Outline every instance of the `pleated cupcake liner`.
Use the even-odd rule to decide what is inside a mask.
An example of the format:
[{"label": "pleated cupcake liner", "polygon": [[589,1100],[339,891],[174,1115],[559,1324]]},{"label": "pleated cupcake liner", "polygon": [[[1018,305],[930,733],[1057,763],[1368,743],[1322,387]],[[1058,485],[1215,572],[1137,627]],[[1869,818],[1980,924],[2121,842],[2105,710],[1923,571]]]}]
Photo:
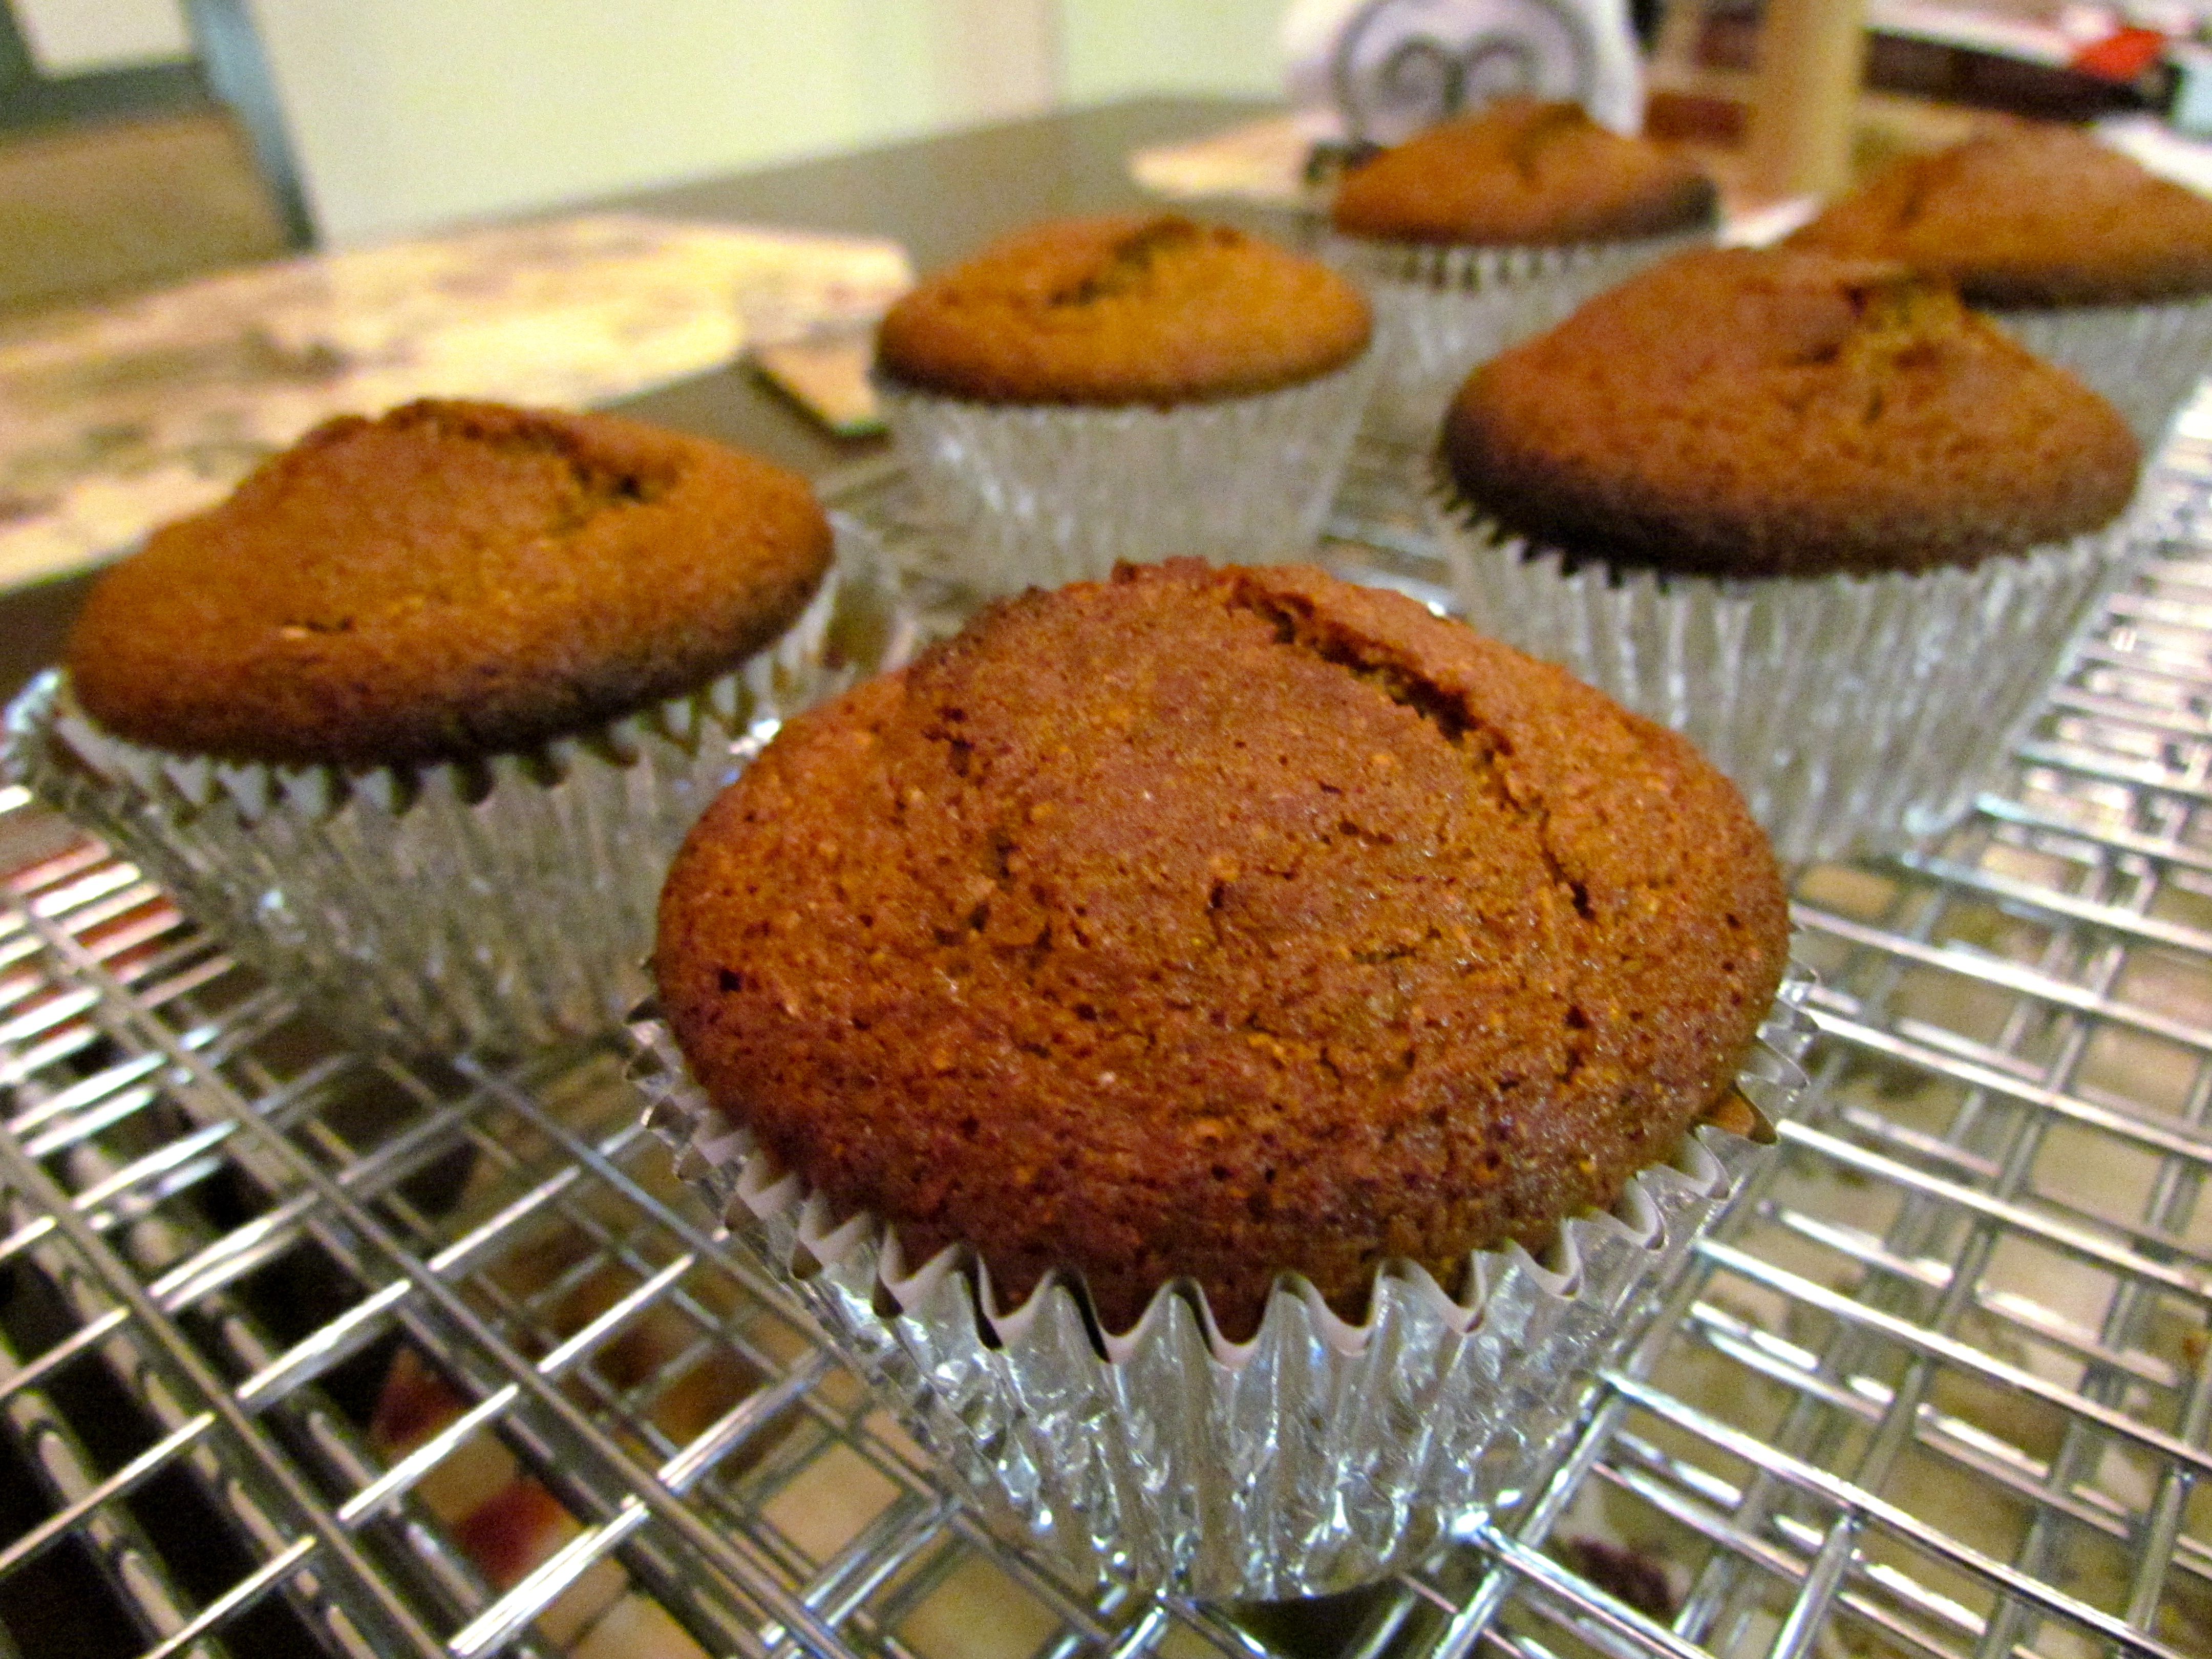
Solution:
[{"label": "pleated cupcake liner", "polygon": [[1376,351],[1382,362],[1364,425],[1369,434],[1389,443],[1425,445],[1433,441],[1453,397],[1475,366],[1561,322],[1584,301],[1664,258],[1711,243],[1716,230],[1708,227],[1659,236],[1559,246],[1459,246],[1389,242],[1331,233],[1324,235],[1319,257],[1367,289],[1376,310]]},{"label": "pleated cupcake liner", "polygon": [[465,762],[367,769],[231,763],[172,753],[116,738],[81,710],[61,670],[43,674],[9,708],[0,775],[17,781],[139,865],[243,959],[367,1043],[409,1050],[520,1052],[566,1038],[617,1030],[647,986],[639,962],[650,946],[659,883],[690,823],[789,715],[886,665],[912,643],[878,550],[866,532],[841,522],[837,560],[803,613],[773,645],[702,689],[536,748]]},{"label": "pleated cupcake liner", "polygon": [[1735,783],[1785,863],[1889,849],[1942,831],[1959,821],[2033,711],[2037,694],[2148,530],[2139,502],[2105,530],[1967,568],[1756,580],[1670,574],[1584,562],[1506,530],[1462,499],[1440,461],[1429,481],[1429,514],[1468,621],[1480,629],[1565,668],[1632,709],[1680,732]]},{"label": "pleated cupcake liner", "polygon": [[1270,392],[1163,407],[985,404],[929,394],[884,380],[878,386],[885,418],[937,541],[942,573],[982,596],[1108,577],[1117,561],[1148,562],[1185,554],[1249,563],[1292,560],[1309,555],[1342,477],[1375,370],[1372,348],[1343,368]]},{"label": "pleated cupcake liner", "polygon": [[[1127,1334],[1102,1334],[1077,1283],[1052,1276],[1017,1307],[1002,1310],[974,1252],[954,1248],[910,1270],[889,1229],[867,1213],[842,1217],[718,1112],[689,1079],[666,1027],[650,1017],[638,1022],[633,1076],[647,1096],[647,1118],[746,1254],[799,1297],[845,1359],[1005,1534],[1052,1556],[1079,1580],[1109,1572],[1141,1586],[1211,1599],[1276,1599],[1332,1593],[1388,1576],[1518,1500],[1551,1472],[1589,1404],[1597,1371],[1624,1356],[1642,1333],[1696,1238],[1723,1210],[1765,1147],[1709,1122],[1692,1131],[1671,1160],[1639,1172],[1611,1209],[1568,1218],[1540,1259],[1516,1247],[1472,1254],[1456,1297],[1418,1265],[1395,1261],[1378,1272],[1364,1321],[1347,1322],[1297,1275],[1279,1277],[1257,1334],[1244,1344],[1225,1340],[1196,1285],[1164,1285]],[[1739,1078],[1739,1093],[1771,1121],[1791,1115],[1802,1097],[1809,977],[1793,967]]]},{"label": "pleated cupcake liner", "polygon": [[2069,370],[2118,407],[2141,442],[2147,460],[2158,449],[2174,416],[2194,394],[2212,364],[2212,295],[2154,303],[2121,306],[1989,309],[1984,313],[2038,355]]}]

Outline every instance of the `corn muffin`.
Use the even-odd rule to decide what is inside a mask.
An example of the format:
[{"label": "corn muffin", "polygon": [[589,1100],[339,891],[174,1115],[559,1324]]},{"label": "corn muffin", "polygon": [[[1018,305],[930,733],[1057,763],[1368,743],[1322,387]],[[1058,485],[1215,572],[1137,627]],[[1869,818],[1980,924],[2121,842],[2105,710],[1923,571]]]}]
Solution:
[{"label": "corn muffin", "polygon": [[1658,264],[1471,374],[1452,405],[1437,459],[1435,523],[1470,618],[1686,734],[1738,784],[1787,860],[1890,847],[1946,829],[1966,810],[2087,608],[2130,550],[2139,447],[2117,410],[1963,306],[1944,283],[1897,265],[1802,251],[1704,250]]},{"label": "corn muffin", "polygon": [[1107,574],[1116,562],[1188,554],[1256,560],[1296,557],[1312,547],[1346,465],[1373,374],[1369,302],[1352,284],[1318,262],[1231,229],[1164,215],[1084,219],[1033,227],[924,282],[887,314],[878,337],[879,379],[886,420],[938,539],[939,568],[981,597]]},{"label": "corn muffin", "polygon": [[165,527],[98,581],[69,642],[66,670],[35,683],[10,712],[6,771],[130,854],[235,951],[361,1042],[432,1053],[477,1048],[507,1054],[618,1025],[639,997],[659,873],[706,800],[745,763],[755,731],[840,686],[853,656],[897,633],[862,621],[882,611],[868,559],[832,557],[832,529],[804,481],[749,454],[623,419],[428,400],[372,418],[335,419],[260,467],[215,509]]},{"label": "corn muffin", "polygon": [[1049,222],[1010,237],[909,291],[885,316],[878,337],[878,363],[884,373],[912,386],[963,398],[1010,404],[1165,404],[1270,391],[1327,373],[1356,359],[1369,340],[1369,307],[1354,287],[1319,263],[1231,228],[1161,214]]},{"label": "corn muffin", "polygon": [[1079,1275],[1108,1330],[1127,1328],[1164,1284],[1194,1279],[1224,1332],[1249,1335],[1279,1273],[1297,1273],[1355,1317],[1385,1261],[1409,1258],[1454,1286],[1470,1252],[1547,1241],[1567,1216],[1609,1204],[1635,1172],[1664,1160],[1730,1088],[1784,971],[1788,916],[1773,859],[1733,788],[1682,740],[1567,677],[1405,600],[1297,567],[1215,569],[1183,561],[1004,603],[923,659],[793,721],[700,822],[667,879],[654,962],[667,1020],[708,1095],[833,1205],[882,1216],[916,1262],[950,1243],[971,1244],[1010,1299],[1055,1268]]},{"label": "corn muffin", "polygon": [[2140,456],[2129,428],[2108,403],[1967,310],[1948,286],[1893,264],[1805,252],[1707,250],[1682,255],[1591,301],[1560,326],[1478,368],[1453,403],[1442,440],[1449,469],[1463,493],[1504,524],[1582,557],[1677,572],[1768,576],[1967,565],[2095,530],[2115,518],[2132,495]]},{"label": "corn muffin", "polygon": [[1718,200],[1713,184],[1685,153],[1655,141],[1617,134],[1594,123],[1578,104],[1516,97],[1498,100],[1478,112],[1433,126],[1350,172],[1338,188],[1331,210],[1332,225],[1341,234],[1382,240],[1427,244],[1543,246],[1637,239],[1692,229],[1712,221]]},{"label": "corn muffin", "polygon": [[1378,387],[1366,425],[1377,440],[1423,451],[1431,446],[1449,396],[1473,367],[1562,319],[1583,300],[1680,247],[1710,240],[1717,217],[1715,188],[1692,161],[1673,148],[1600,128],[1575,104],[1511,98],[1419,134],[1351,173],[1338,189],[1323,255],[1369,287],[1377,311]]},{"label": "corn muffin", "polygon": [[70,679],[83,708],[115,735],[168,750],[281,763],[401,764],[511,750],[629,712],[713,680],[781,633],[809,600],[830,562],[830,527],[799,477],[730,447],[610,416],[527,410],[482,403],[418,401],[374,419],[338,417],[259,468],[216,509],[161,528],[96,584],[67,646]]}]

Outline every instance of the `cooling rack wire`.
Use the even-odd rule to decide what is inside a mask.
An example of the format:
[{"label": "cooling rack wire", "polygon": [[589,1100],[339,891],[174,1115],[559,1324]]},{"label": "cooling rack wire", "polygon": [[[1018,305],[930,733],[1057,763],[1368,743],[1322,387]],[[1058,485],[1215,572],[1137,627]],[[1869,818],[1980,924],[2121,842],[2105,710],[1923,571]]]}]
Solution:
[{"label": "cooling rack wire", "polygon": [[[516,1067],[350,1054],[185,921],[135,869],[11,792],[0,805],[0,1656],[881,1655],[934,1659],[1076,1656],[1973,1656],[2212,1653],[2212,1207],[2198,1202],[2212,1159],[2212,418],[2200,411],[2150,481],[2165,530],[2059,680],[2005,775],[1959,830],[1908,857],[1800,872],[1797,952],[1820,973],[1811,1068],[1825,1099],[1707,1244],[1643,1349],[1593,1387],[1584,1429],[1551,1486],[1462,1547],[1373,1591],[1295,1607],[1218,1607],[1068,1585],[988,1534],[672,1182],[611,1046],[545,1054]],[[1345,493],[1328,550],[1339,568],[1435,599],[1441,572],[1401,500],[1402,458],[1369,453]],[[836,481],[831,495],[917,559],[896,472],[879,466]]]}]

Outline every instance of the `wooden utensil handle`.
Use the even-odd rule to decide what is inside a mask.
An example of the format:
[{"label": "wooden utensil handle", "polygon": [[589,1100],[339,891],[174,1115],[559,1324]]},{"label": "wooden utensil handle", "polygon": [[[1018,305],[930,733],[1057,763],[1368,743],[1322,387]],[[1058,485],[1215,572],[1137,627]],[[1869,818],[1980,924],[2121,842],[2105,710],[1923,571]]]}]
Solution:
[{"label": "wooden utensil handle", "polygon": [[1854,100],[1862,79],[1865,49],[1864,0],[1766,0],[1760,33],[1750,137],[1749,183],[1756,198],[1836,195],[1848,184]]}]

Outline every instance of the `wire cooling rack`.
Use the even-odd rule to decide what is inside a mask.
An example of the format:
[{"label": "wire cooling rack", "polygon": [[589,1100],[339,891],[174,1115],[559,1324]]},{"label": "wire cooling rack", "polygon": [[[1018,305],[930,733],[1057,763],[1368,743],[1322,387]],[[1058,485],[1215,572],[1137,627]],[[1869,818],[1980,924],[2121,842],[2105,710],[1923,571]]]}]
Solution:
[{"label": "wire cooling rack", "polygon": [[[1575,1450],[1547,1490],[1413,1574],[1329,1602],[1222,1608],[1066,1583],[988,1534],[810,1335],[803,1316],[720,1244],[645,1130],[613,1048],[577,1048],[506,1070],[350,1054],[185,921],[136,871],[20,796],[0,799],[0,1654],[757,1656],[1387,1655],[2174,1656],[2212,1653],[2212,1207],[2198,1203],[2212,1145],[2212,444],[2185,428],[2152,483],[2170,528],[2063,677],[2002,784],[1954,836],[1911,857],[1800,875],[1798,952],[1822,973],[1812,1067],[1826,1097],[1698,1257],[1649,1341],[1599,1389]],[[1382,457],[1353,479],[1332,553],[1340,564],[1431,596],[1438,574]],[[882,470],[844,480],[842,502],[897,534],[897,477]]]}]

